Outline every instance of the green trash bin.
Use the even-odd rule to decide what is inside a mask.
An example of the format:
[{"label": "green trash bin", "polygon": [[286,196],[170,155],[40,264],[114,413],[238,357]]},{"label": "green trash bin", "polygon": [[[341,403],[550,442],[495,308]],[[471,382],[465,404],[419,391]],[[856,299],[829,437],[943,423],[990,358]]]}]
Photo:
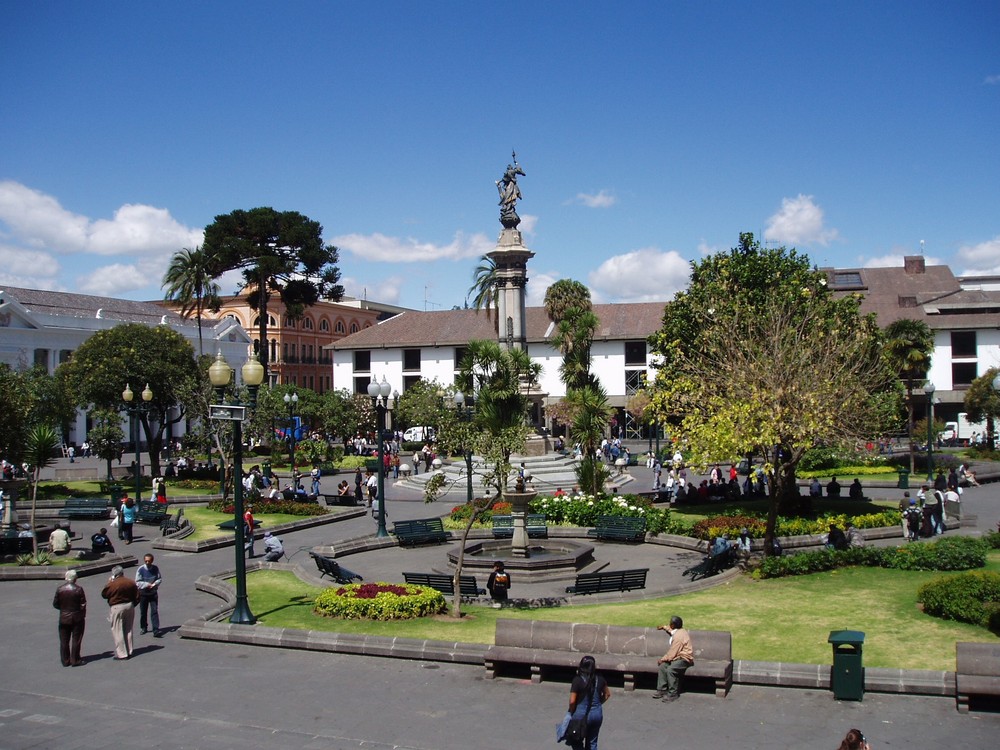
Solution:
[{"label": "green trash bin", "polygon": [[119,508],[124,494],[122,486],[117,484],[111,484],[109,488],[111,505],[115,508]]},{"label": "green trash bin", "polygon": [[272,467],[270,462],[266,461],[262,463],[262,470],[263,476],[269,479],[273,478],[272,477]]},{"label": "green trash bin", "polygon": [[833,646],[833,664],[831,674],[831,685],[835,699],[862,701],[864,692],[864,670],[862,656],[862,648],[865,638],[865,632],[852,630],[831,631],[828,641]]},{"label": "green trash bin", "polygon": [[910,473],[908,469],[902,468],[898,470],[898,479],[897,488],[902,489],[909,489],[909,475]]}]

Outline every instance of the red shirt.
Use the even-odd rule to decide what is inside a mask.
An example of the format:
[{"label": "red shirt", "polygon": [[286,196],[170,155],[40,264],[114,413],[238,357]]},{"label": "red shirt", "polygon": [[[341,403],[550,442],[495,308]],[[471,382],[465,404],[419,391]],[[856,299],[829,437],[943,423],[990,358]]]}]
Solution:
[{"label": "red shirt", "polygon": [[247,510],[244,515],[244,519],[249,528],[251,532],[254,531],[255,525],[254,518],[251,511]]}]

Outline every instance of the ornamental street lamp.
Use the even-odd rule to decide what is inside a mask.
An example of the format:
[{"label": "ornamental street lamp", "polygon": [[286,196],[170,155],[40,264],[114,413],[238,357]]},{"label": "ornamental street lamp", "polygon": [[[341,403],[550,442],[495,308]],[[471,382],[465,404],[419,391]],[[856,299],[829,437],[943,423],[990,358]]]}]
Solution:
[{"label": "ornamental street lamp", "polygon": [[[210,419],[221,421],[231,421],[233,425],[234,459],[234,521],[236,564],[236,601],[233,612],[229,619],[229,623],[251,625],[257,622],[249,607],[246,584],[244,517],[242,434],[242,423],[246,414],[246,407],[255,408],[258,389],[264,377],[264,369],[255,355],[251,355],[242,367],[242,378],[249,391],[250,397],[248,404],[243,404],[233,399],[231,403],[210,405]],[[224,390],[231,380],[233,372],[220,351],[215,361],[209,368],[209,379],[216,388],[220,402],[224,397]]]},{"label": "ornamental street lamp", "polygon": [[[473,455],[471,448],[467,446],[463,446],[463,451],[466,464],[467,484],[467,504],[473,503],[473,483],[472,479],[473,469],[472,463]],[[460,417],[463,422],[471,422],[473,409],[472,399],[469,400],[469,406],[465,406],[466,399],[464,394],[460,391],[454,395],[455,405]]]},{"label": "ornamental street lamp", "polygon": [[295,453],[296,439],[296,426],[294,418],[294,411],[297,406],[299,399],[297,393],[290,394],[286,393],[282,398],[288,409],[288,417],[289,431],[288,436],[290,456],[292,481],[293,492],[298,490],[298,479],[296,473]]},{"label": "ornamental street lamp", "polygon": [[384,436],[386,412],[387,408],[386,403],[392,388],[383,375],[381,383],[371,379],[367,389],[377,413],[378,451],[377,487],[379,506],[378,525],[376,537],[388,537],[385,521],[384,462]]},{"label": "ornamental street lamp", "polygon": [[124,403],[124,411],[129,415],[131,422],[130,426],[133,432],[135,456],[135,469],[134,473],[135,483],[135,499],[137,503],[141,501],[141,461],[139,433],[141,425],[141,417],[151,411],[153,394],[147,383],[141,394],[142,402],[133,403],[134,394],[127,383],[122,395]]},{"label": "ornamental street lamp", "polygon": [[928,415],[927,420],[928,460],[928,483],[933,482],[933,432],[934,410],[933,400],[935,389],[934,384],[928,381],[924,388],[925,393],[927,397]]}]

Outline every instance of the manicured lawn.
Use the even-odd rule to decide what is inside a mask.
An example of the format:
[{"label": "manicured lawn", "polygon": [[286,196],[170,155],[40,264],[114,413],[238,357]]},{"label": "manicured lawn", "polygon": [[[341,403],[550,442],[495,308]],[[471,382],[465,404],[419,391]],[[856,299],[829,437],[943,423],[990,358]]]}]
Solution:
[{"label": "manicured lawn", "polygon": [[[288,572],[260,571],[247,577],[251,607],[263,625],[449,641],[492,643],[497,617],[642,626],[652,626],[666,622],[673,613],[682,616],[689,628],[731,630],[735,659],[829,664],[833,648],[826,641],[831,630],[850,629],[865,631],[864,662],[867,666],[919,669],[954,670],[955,641],[999,642],[999,638],[985,629],[925,616],[914,601],[919,585],[942,574],[865,568],[851,568],[806,576],[757,581],[744,577],[725,585],[692,594],[627,603],[523,610],[462,607],[467,616],[460,621],[442,617],[410,621],[384,622],[334,620],[312,615],[312,600],[321,589],[307,585]],[[990,554],[988,569],[1000,572],[1000,551]]]},{"label": "manicured lawn", "polygon": [[[233,533],[218,529],[217,524],[234,519],[233,515],[216,512],[203,507],[184,506],[184,515],[195,527],[194,533],[184,539],[188,541],[197,541],[222,536]],[[255,521],[266,530],[279,524],[302,520],[307,517],[288,514],[259,514],[254,513]]]}]

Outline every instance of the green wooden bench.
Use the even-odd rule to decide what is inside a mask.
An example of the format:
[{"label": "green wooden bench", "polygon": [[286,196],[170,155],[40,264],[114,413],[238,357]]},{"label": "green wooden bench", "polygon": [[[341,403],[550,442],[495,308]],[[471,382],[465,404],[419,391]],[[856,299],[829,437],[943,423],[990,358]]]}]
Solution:
[{"label": "green wooden bench", "polygon": [[62,517],[75,518],[93,518],[100,519],[109,517],[109,509],[108,500],[103,498],[70,498],[65,501],[65,505],[63,509],[59,510],[58,515]]},{"label": "green wooden bench", "polygon": [[[403,576],[406,583],[433,588],[447,595],[454,595],[454,579],[452,575],[404,572]],[[466,597],[476,597],[487,594],[486,589],[480,588],[474,576],[460,576],[460,595]]]},{"label": "green wooden bench", "polygon": [[5,534],[0,537],[0,555],[15,555],[29,553],[33,552],[33,539],[30,537],[19,537],[17,531],[3,533]]},{"label": "green wooden bench", "polygon": [[[548,538],[548,528],[545,522],[546,518],[545,514],[526,514],[525,521],[526,530],[529,538]],[[512,538],[514,528],[513,515],[493,515],[493,535],[495,539]]]},{"label": "green wooden bench", "polygon": [[588,530],[587,534],[602,540],[627,541],[641,541],[645,538],[646,522],[645,517],[625,516],[605,516],[599,518],[596,528]]},{"label": "green wooden bench", "polygon": [[138,502],[136,517],[136,522],[159,525],[168,517],[168,504],[150,500],[144,500]]},{"label": "green wooden bench", "polygon": [[184,508],[179,508],[176,516],[167,515],[160,523],[161,536],[165,536],[169,534],[180,530],[184,511]]},{"label": "green wooden bench", "polygon": [[450,540],[450,534],[444,530],[441,518],[434,518],[430,519],[419,519],[393,522],[393,533],[397,538],[399,544],[404,546],[415,544],[444,542]]},{"label": "green wooden bench", "polygon": [[566,593],[582,595],[620,591],[626,591],[645,588],[648,569],[632,569],[616,571],[604,571],[593,573],[585,573],[577,575],[575,585],[566,588]]}]

